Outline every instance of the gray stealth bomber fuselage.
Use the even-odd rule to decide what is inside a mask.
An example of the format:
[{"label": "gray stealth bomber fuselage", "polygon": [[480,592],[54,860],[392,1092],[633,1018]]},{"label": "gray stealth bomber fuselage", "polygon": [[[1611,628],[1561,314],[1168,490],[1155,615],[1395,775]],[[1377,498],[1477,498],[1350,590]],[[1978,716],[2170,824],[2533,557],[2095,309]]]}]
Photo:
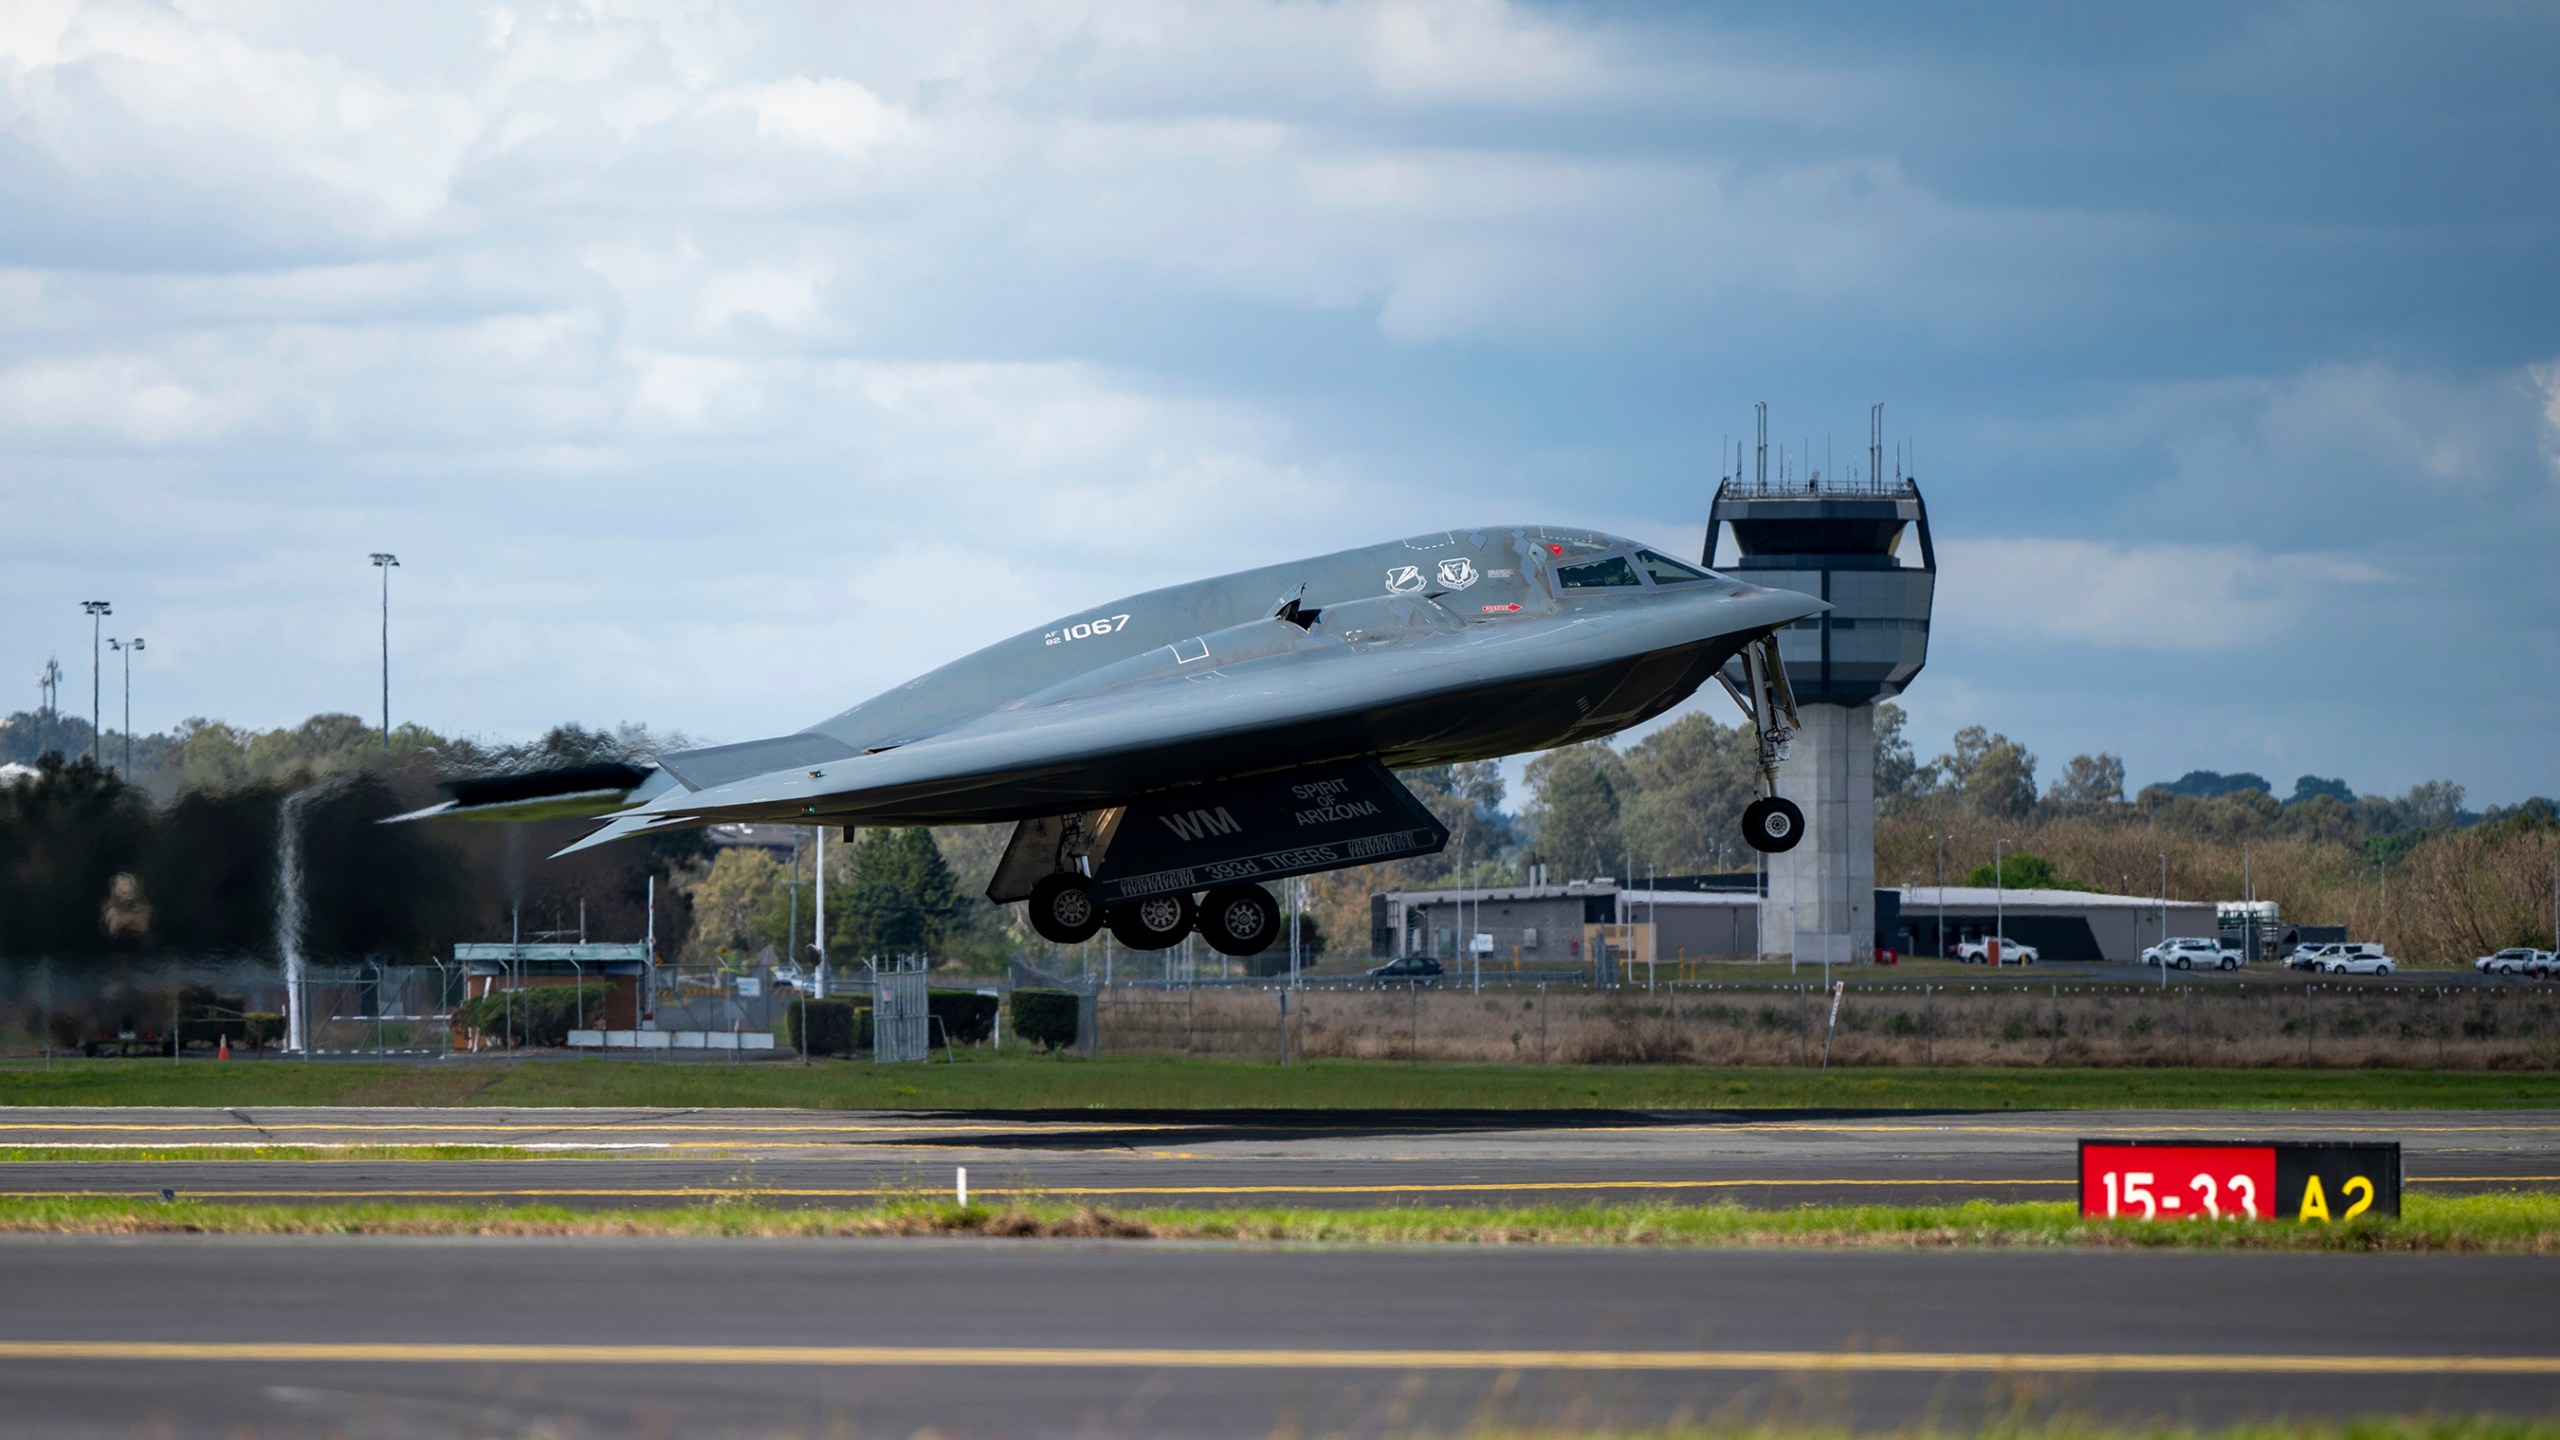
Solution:
[{"label": "gray stealth bomber fuselage", "polygon": [[1440,532],[1146,592],[1085,610],[985,648],[794,735],[666,755],[603,829],[570,849],[671,826],[741,821],[868,826],[1000,822],[1095,810],[1175,787],[1370,756],[1396,768],[1491,758],[1606,736],[1676,706],[1755,641],[1825,607],[1817,600],[1694,570],[1629,541],[1577,528],[1522,526]]}]

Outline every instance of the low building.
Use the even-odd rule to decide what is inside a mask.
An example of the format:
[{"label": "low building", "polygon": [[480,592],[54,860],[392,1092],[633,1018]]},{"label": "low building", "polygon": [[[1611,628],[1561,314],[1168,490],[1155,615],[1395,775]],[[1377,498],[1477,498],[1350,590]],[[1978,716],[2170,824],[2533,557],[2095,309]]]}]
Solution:
[{"label": "low building", "polygon": [[645,943],[464,943],[455,945],[455,962],[463,970],[466,1000],[509,990],[543,988],[600,982],[611,986],[601,1015],[587,1017],[589,1029],[636,1030],[643,1010],[641,993],[650,956]]},{"label": "low building", "polygon": [[2042,960],[2134,962],[2145,948],[2174,936],[2214,937],[2218,923],[2214,903],[2064,890],[1913,886],[1889,893],[1898,898],[1898,951],[1921,956],[1946,954],[1957,944],[2001,932],[2013,942],[2034,947]]},{"label": "low building", "polygon": [[1450,961],[1465,953],[1468,936],[1490,936],[1492,958],[1535,968],[1576,966],[1594,959],[1604,944],[1617,959],[1635,961],[1746,957],[1754,953],[1761,903],[1752,877],[1744,875],[1739,889],[1692,886],[1691,882],[1723,877],[1665,877],[1661,885],[1629,889],[1610,879],[1524,886],[1387,892],[1372,896],[1372,954],[1376,959],[1418,953]]}]

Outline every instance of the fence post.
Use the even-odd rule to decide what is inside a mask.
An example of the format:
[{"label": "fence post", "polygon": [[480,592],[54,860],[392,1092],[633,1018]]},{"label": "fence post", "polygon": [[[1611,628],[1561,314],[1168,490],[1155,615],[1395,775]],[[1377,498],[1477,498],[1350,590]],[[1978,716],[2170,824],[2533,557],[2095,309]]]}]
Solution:
[{"label": "fence post", "polygon": [[1542,980],[1538,986],[1539,1026],[1539,1053],[1541,1066],[1547,1064],[1547,984]]},{"label": "fence post", "polygon": [[2184,1054],[2184,1065],[2191,1068],[2194,1064],[2193,1055],[2192,1014],[2194,987],[2182,986],[2180,992],[2180,1003],[2182,1023],[2182,1043]]},{"label": "fence post", "polygon": [[2444,987],[2439,984],[2434,990],[2435,1033],[2438,1069],[2444,1068],[2446,1061],[2445,1026],[2444,1017]]},{"label": "fence post", "polygon": [[1924,1065],[1934,1066],[1934,1021],[1933,998],[1930,985],[1925,981],[1923,985],[1924,1011]]},{"label": "fence post", "polygon": [[2054,982],[2050,989],[2051,1020],[2048,1069],[2058,1065],[2059,1041],[2061,1032],[2062,1020],[2059,1004],[2059,982]]},{"label": "fence post", "polygon": [[1807,988],[1801,983],[1797,986],[1800,1047],[1799,1064],[1806,1063],[1810,1059],[1809,1036],[1809,1024],[1807,1012]]},{"label": "fence post", "polygon": [[2314,987],[2310,982],[2306,982],[2303,989],[2303,1017],[2306,1041],[2305,1062],[2306,1069],[2311,1068],[2314,1060],[2314,1021],[2312,1009],[2312,991]]}]

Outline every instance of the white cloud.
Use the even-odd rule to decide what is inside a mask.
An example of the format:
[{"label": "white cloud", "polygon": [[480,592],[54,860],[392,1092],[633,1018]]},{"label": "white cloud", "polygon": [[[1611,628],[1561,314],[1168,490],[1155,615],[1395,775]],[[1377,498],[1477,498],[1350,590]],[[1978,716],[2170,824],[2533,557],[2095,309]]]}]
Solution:
[{"label": "white cloud", "polygon": [[2259,649],[2284,641],[2350,590],[2385,583],[2392,578],[2362,561],[2334,555],[2270,554],[2246,545],[2207,543],[2122,544],[2048,537],[1997,539],[1954,538],[1938,540],[1941,569],[1934,629],[1961,632],[1970,640],[2212,655]]}]

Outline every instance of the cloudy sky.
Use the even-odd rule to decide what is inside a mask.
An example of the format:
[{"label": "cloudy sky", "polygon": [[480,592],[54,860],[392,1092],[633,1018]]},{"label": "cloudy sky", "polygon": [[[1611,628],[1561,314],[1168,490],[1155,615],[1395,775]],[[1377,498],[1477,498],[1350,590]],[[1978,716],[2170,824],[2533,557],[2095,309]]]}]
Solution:
[{"label": "cloudy sky", "polygon": [[1447,4],[727,5],[708,0],[354,6],[317,0],[10,0],[0,7],[0,671],[29,678],[52,652],[86,691],[89,598],[150,643],[135,691],[141,729],[199,714],[259,725],[376,706],[376,549],[393,551],[394,716],[501,738],[563,720],[642,721],[721,741],[789,730],[981,643],[1125,591],[1421,530],[1535,518],[1696,545],[1723,447],[1768,399],[1777,437],[1849,459],[1877,400],[1928,491],[1945,569],[1932,662],[1907,698],[1923,753],[1971,722],[2006,730],[2046,758],[2113,749],[2140,783],[2196,767],[2342,775],[2363,791],[2453,777],[2483,803],[2560,789],[2560,11],[2548,5],[1668,6]]}]

